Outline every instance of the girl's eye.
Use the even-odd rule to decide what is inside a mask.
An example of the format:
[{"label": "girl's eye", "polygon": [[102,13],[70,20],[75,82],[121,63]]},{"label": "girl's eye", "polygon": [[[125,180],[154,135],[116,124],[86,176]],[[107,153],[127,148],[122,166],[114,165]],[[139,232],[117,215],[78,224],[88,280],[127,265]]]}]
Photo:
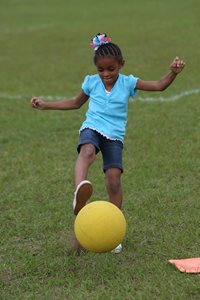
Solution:
[{"label": "girl's eye", "polygon": [[[115,69],[116,68],[110,67],[107,69],[109,72],[113,72]],[[99,68],[98,67],[98,72],[103,72],[104,70],[105,69]]]}]

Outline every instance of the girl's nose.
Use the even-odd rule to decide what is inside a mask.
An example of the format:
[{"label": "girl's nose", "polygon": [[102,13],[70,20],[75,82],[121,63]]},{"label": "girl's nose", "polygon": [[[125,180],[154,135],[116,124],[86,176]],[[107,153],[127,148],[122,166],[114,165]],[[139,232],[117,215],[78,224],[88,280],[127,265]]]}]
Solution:
[{"label": "girl's nose", "polygon": [[105,77],[109,76],[109,72],[108,71],[104,71],[103,74],[104,78]]}]

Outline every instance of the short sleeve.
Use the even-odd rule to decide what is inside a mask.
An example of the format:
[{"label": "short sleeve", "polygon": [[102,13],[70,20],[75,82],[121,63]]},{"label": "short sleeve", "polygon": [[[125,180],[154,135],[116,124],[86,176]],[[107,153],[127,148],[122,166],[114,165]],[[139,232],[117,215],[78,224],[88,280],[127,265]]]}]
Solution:
[{"label": "short sleeve", "polygon": [[137,90],[136,89],[136,85],[139,78],[137,77],[132,76],[134,75],[129,75],[129,82],[130,92],[130,96],[132,96],[132,97],[136,95]]},{"label": "short sleeve", "polygon": [[90,76],[88,75],[87,75],[84,80],[82,84],[82,88],[84,92],[86,95],[90,96],[90,83],[89,85],[90,80]]}]

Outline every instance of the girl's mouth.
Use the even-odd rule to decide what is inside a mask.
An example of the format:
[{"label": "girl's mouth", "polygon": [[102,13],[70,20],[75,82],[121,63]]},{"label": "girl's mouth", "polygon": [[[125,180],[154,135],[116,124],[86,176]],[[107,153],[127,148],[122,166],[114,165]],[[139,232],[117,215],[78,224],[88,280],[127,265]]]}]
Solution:
[{"label": "girl's mouth", "polygon": [[111,78],[106,78],[108,77],[102,79],[105,81],[109,81],[113,79]]}]

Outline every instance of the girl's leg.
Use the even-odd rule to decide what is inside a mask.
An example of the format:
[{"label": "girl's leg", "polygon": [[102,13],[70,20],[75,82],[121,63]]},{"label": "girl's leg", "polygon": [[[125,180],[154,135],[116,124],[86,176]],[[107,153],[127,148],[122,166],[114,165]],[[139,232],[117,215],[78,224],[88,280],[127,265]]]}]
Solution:
[{"label": "girl's leg", "polygon": [[[109,194],[110,202],[117,206],[120,210],[121,209],[122,203],[122,197],[121,178],[121,169],[117,168],[109,168],[106,172],[106,183],[108,194]],[[112,253],[118,254],[119,253],[122,251],[122,244],[120,243],[116,248],[112,250]]]},{"label": "girl's leg", "polygon": [[114,204],[119,208],[121,209],[122,203],[122,196],[121,177],[121,170],[118,168],[110,168],[105,171],[106,180],[106,184],[107,190],[109,197],[110,202]]},{"label": "girl's leg", "polygon": [[88,173],[88,169],[95,159],[96,155],[96,150],[94,145],[90,144],[85,144],[81,146],[81,149],[76,162],[75,169],[75,186],[77,187],[81,181],[85,180],[87,177]]},{"label": "girl's leg", "polygon": [[85,144],[81,146],[81,147],[76,164],[75,171],[75,189],[73,206],[74,210],[74,214],[77,215],[80,210],[84,207],[91,196],[93,191],[92,185],[91,182],[86,180],[88,172],[89,167],[92,163],[94,160],[96,155],[96,151],[95,147],[91,144]]}]

